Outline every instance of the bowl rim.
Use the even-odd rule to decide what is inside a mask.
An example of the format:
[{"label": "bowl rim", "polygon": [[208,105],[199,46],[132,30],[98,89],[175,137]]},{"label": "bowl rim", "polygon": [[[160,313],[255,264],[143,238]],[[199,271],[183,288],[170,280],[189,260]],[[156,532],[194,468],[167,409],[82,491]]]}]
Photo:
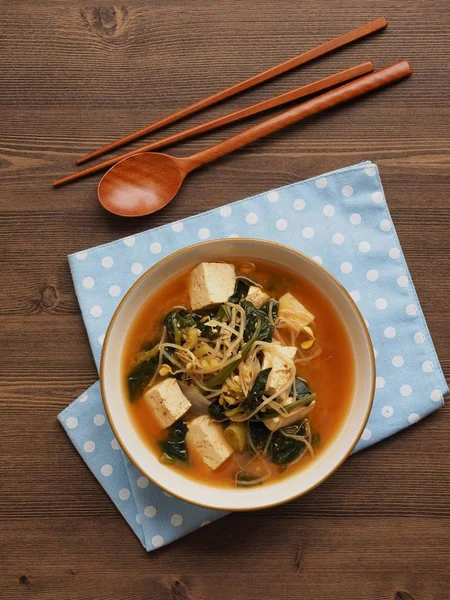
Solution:
[{"label": "bowl rim", "polygon": [[[111,428],[122,449],[132,463],[140,472],[159,488],[180,500],[199,507],[221,511],[248,512],[279,506],[305,495],[320,485],[335,473],[351,454],[361,437],[366,426],[373,406],[376,382],[376,364],[373,346],[367,326],[363,317],[355,302],[347,290],[333,274],[305,253],[284,244],[259,238],[242,237],[240,238],[218,238],[188,245],[171,253],[159,260],[140,276],[127,291],[116,308],[108,325],[102,349],[100,365],[100,385],[102,402]],[[339,462],[318,481],[299,492],[295,492],[287,498],[268,503],[250,507],[235,509],[231,509],[227,506],[221,506],[216,504],[204,503],[184,497],[182,493],[168,488],[153,478],[146,468],[139,464],[127,447],[118,430],[111,416],[104,384],[104,367],[110,335],[117,318],[128,298],[137,287],[163,263],[167,262],[191,249],[221,243],[238,243],[242,242],[254,242],[280,248],[299,255],[325,273],[344,294],[353,308],[362,330],[369,353],[371,373],[370,398],[362,423],[356,435],[349,448]]]}]

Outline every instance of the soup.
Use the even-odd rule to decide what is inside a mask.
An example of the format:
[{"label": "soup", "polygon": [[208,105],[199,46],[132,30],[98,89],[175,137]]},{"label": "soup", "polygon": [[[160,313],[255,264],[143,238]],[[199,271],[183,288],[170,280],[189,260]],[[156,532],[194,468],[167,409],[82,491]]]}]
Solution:
[{"label": "soup", "polygon": [[242,259],[221,263],[203,263],[165,283],[149,299],[130,328],[123,356],[123,371],[129,410],[139,434],[164,463],[187,476],[214,486],[240,488],[274,482],[305,466],[322,452],[338,432],[350,405],[354,382],[354,362],[349,338],[343,323],[331,304],[316,287],[300,276],[268,262]]}]

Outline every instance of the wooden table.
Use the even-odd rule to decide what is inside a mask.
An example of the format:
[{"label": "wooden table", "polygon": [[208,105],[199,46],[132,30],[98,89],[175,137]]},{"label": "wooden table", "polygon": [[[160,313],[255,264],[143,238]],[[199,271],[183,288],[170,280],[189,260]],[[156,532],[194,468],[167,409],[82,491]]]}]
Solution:
[{"label": "wooden table", "polygon": [[[0,0],[1,235],[0,325],[2,330],[1,373],[0,595],[1,599],[220,600],[301,598],[307,600],[444,600],[450,598],[450,494],[449,411],[442,409],[420,424],[352,458],[326,483],[303,499],[256,514],[236,514],[156,552],[147,555],[80,458],[56,420],[57,413],[97,378],[66,261],[66,254],[165,223],[256,193],[369,158],[379,164],[392,215],[444,370],[450,375],[449,332],[450,311],[449,160],[450,121],[448,72],[450,12],[447,0],[411,1],[319,0],[309,3],[283,0],[135,1],[112,7],[98,0],[94,9],[80,2]],[[182,106],[281,61],[383,13],[390,27],[384,32],[214,108],[208,115],[219,115],[369,58],[381,66],[408,57],[416,70],[412,78],[396,86],[262,140],[192,175],[177,200],[161,213],[139,220],[125,220],[105,213],[96,201],[96,178],[53,191],[48,182],[73,170],[76,157]],[[181,154],[206,147],[242,125],[195,140],[174,151]],[[206,115],[199,115],[188,122],[200,122]]]}]

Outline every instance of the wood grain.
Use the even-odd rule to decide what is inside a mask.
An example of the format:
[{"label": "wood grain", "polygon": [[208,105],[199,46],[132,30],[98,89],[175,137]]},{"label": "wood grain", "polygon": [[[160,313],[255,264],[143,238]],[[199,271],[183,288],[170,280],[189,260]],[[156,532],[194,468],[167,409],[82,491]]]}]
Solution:
[{"label": "wood grain", "polygon": [[[309,4],[283,0],[226,1],[138,0],[117,5],[97,0],[94,7],[78,0],[63,4],[56,0],[0,2],[0,122],[0,272],[0,328],[3,334],[0,361],[0,540],[0,597],[9,600],[28,598],[43,600],[222,600],[306,598],[310,600],[447,600],[450,587],[450,492],[449,411],[444,408],[414,427],[350,459],[329,481],[303,499],[261,513],[232,515],[148,556],[68,441],[55,415],[97,378],[67,266],[66,254],[227,203],[239,198],[368,158],[378,163],[396,228],[446,375],[450,376],[449,328],[450,202],[449,10],[447,1],[321,0]],[[209,119],[246,106],[366,60],[374,60],[377,68],[407,57],[415,69],[412,77],[400,85],[272,135],[192,175],[175,201],[159,214],[140,220],[124,220],[105,213],[95,200],[95,178],[58,191],[51,190],[48,182],[72,170],[75,158],[202,97],[282,61],[383,13],[390,22],[387,30],[207,111]],[[170,149],[179,157],[197,152],[242,129],[242,125],[233,125]],[[206,113],[167,129],[168,134],[202,121]]]}]

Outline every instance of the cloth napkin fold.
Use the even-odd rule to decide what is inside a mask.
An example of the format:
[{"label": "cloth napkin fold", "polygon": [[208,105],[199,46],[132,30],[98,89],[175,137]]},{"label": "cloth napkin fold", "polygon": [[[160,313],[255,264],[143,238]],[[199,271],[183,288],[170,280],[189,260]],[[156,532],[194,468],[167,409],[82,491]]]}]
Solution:
[{"label": "cloth napkin fold", "polygon": [[[366,320],[375,350],[377,363],[376,395],[370,419],[355,450],[360,450],[413,424],[441,406],[448,390],[386,203],[377,167],[374,163],[364,162],[305,181],[283,187],[167,225],[71,255],[69,261],[75,288],[95,360],[98,367],[106,328],[121,298],[141,274],[161,258],[185,246],[207,239],[230,237],[252,237],[278,241],[308,254],[334,274],[351,294]],[[149,481],[132,465],[120,448],[105,417],[98,381],[61,413],[58,418],[78,451],[146,549],[152,550],[170,542],[226,514],[193,506],[171,497]]]}]

